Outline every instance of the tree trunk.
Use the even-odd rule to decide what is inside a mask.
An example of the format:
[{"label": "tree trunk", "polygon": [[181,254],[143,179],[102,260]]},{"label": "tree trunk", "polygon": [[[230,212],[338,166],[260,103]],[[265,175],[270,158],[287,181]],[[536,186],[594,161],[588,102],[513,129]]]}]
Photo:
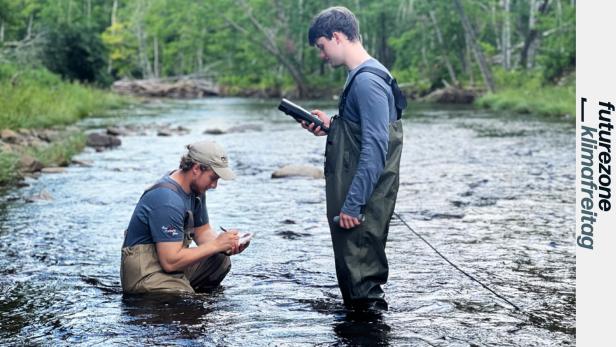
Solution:
[{"label": "tree trunk", "polygon": [[91,23],[92,5],[91,0],[87,0],[86,6],[87,4],[86,14],[87,12],[88,25],[92,24]]},{"label": "tree trunk", "polygon": [[111,25],[113,25],[116,23],[118,4],[118,0],[114,0],[113,3],[111,17]]},{"label": "tree trunk", "polygon": [[309,90],[307,80],[300,66],[295,58],[294,52],[288,52],[288,49],[281,48],[271,31],[266,28],[256,19],[252,13],[252,9],[245,1],[240,3],[245,10],[247,16],[252,26],[251,30],[244,28],[229,17],[225,17],[225,20],[234,28],[255,44],[258,45],[274,56],[276,59],[289,73],[294,81],[300,98],[308,96]]},{"label": "tree trunk", "polygon": [[385,66],[389,69],[393,63],[391,57],[390,51],[387,42],[388,35],[387,26],[387,18],[385,12],[381,12],[379,16],[379,25],[380,29],[378,47],[378,52],[379,61]]},{"label": "tree trunk", "polygon": [[[296,42],[297,42],[299,46],[298,51],[297,60],[301,66],[305,65],[304,64],[304,48],[306,45],[306,35],[303,31],[299,31],[298,36],[299,36]],[[298,0],[299,11],[298,12],[298,18],[303,18],[304,14],[304,1],[302,0]]]},{"label": "tree trunk", "polygon": [[511,25],[510,20],[511,4],[509,0],[503,0],[502,4],[503,6],[503,12],[504,16],[502,34],[502,45],[503,67],[506,70],[510,70],[511,66]]},{"label": "tree trunk", "polygon": [[432,22],[434,26],[439,46],[449,74],[451,80],[454,85],[458,87],[458,83],[456,75],[452,65],[449,59],[448,54],[436,17],[434,11],[429,11],[429,15]]},{"label": "tree trunk", "polygon": [[196,58],[197,60],[197,70],[200,75],[203,72],[204,68],[204,56],[203,58],[204,44],[205,36],[207,35],[206,30],[207,29],[203,28],[200,35],[198,45]]},{"label": "tree trunk", "polygon": [[[112,28],[112,32],[115,33],[115,29],[114,25],[116,24],[116,17],[118,5],[118,0],[114,0],[113,3],[111,14],[111,22],[110,24]],[[111,74],[113,67],[113,62],[111,56],[112,55],[109,55],[107,73]]]},{"label": "tree trunk", "polygon": [[465,66],[466,70],[469,75],[469,79],[471,86],[475,85],[474,77],[475,78],[472,64],[472,60],[471,53],[472,55],[472,50],[469,38],[466,34],[465,37],[465,44],[466,48],[464,56],[465,56]]},{"label": "tree trunk", "polygon": [[5,28],[4,21],[0,21],[0,43],[3,43],[4,41],[4,34]]},{"label": "tree trunk", "polygon": [[533,67],[535,54],[538,43],[539,32],[536,27],[537,16],[547,13],[549,0],[541,0],[542,2],[537,5],[539,0],[530,0],[529,23],[529,27],[528,32],[525,38],[524,45],[522,49],[520,63],[522,67],[529,69]]},{"label": "tree trunk", "polygon": [[66,11],[67,16],[66,23],[69,24],[72,22],[72,1],[68,0],[67,3],[67,13]]},{"label": "tree trunk", "polygon": [[[562,32],[562,5],[561,0],[556,0],[557,18],[557,32],[560,33]],[[560,36],[558,40],[559,44],[559,51],[560,53],[564,53],[564,48],[563,41],[561,38],[562,36],[558,35]]]},{"label": "tree trunk", "polygon": [[159,79],[160,75],[159,57],[159,53],[158,40],[157,36],[154,36],[154,44],[153,42],[154,48],[154,77]]},{"label": "tree trunk", "polygon": [[492,27],[496,37],[495,39],[496,45],[497,50],[502,51],[502,29],[501,32],[501,37],[499,38],[497,33],[499,32],[499,28],[497,22],[497,17],[496,2],[492,1],[491,2],[490,7]]},{"label": "tree trunk", "polygon": [[484,56],[482,51],[478,44],[472,27],[468,19],[465,14],[463,7],[460,0],[454,0],[455,7],[458,12],[462,22],[465,33],[468,37],[478,63],[486,86],[491,93],[495,92],[495,88],[490,67],[487,63]]},{"label": "tree trunk", "polygon": [[26,38],[24,39],[28,40],[30,39],[32,35],[33,19],[33,14],[30,14],[28,24],[26,36]]},{"label": "tree trunk", "polygon": [[146,35],[143,30],[143,22],[144,4],[143,0],[138,3],[138,5],[136,8],[136,34],[138,42],[138,53],[140,64],[141,70],[144,78],[148,79],[152,77],[153,74],[151,65],[147,56]]}]

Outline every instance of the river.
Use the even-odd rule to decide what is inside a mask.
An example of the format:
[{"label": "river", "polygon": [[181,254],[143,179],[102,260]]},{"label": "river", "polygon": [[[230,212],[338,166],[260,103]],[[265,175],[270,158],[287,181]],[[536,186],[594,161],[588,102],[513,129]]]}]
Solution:
[{"label": "river", "polygon": [[[324,138],[310,135],[276,109],[276,100],[216,98],[200,100],[166,102],[123,111],[112,117],[88,119],[80,125],[93,128],[114,124],[141,126],[165,124],[190,128],[189,134],[163,137],[152,132],[123,136],[120,148],[99,152],[87,149],[76,159],[93,162],[91,166],[71,166],[64,172],[27,180],[28,186],[9,190],[0,199],[0,345],[42,344],[47,345],[359,345],[466,346],[543,346],[575,344],[575,252],[573,239],[575,191],[574,131],[573,122],[458,107],[411,104],[409,115],[404,121],[405,142],[401,166],[401,181],[396,210],[402,218],[450,260],[522,309],[518,311],[452,267],[395,218],[392,222],[387,248],[391,276],[384,288],[391,308],[381,316],[360,316],[344,312],[336,282],[331,241],[325,215],[324,180],[303,178],[271,179],[271,173],[285,164],[323,165]],[[179,298],[167,297],[133,298],[120,294],[118,270],[123,233],[142,190],[166,172],[176,167],[187,143],[208,137],[224,145],[239,179],[230,182],[220,181],[217,189],[206,193],[211,224],[256,232],[250,248],[233,258],[233,268],[219,289],[212,293]],[[204,135],[203,130],[249,123],[262,128],[239,133]],[[26,203],[22,197],[48,191],[54,200]],[[334,113],[334,104],[302,102]]]}]

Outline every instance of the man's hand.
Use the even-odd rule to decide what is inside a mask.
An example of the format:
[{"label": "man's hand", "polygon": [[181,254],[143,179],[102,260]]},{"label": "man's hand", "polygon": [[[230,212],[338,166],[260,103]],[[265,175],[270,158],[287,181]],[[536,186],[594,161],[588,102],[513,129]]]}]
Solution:
[{"label": "man's hand", "polygon": [[340,220],[339,223],[340,227],[344,228],[345,229],[350,229],[355,227],[361,224],[361,221],[357,218],[353,217],[342,212],[341,212],[339,216]]},{"label": "man's hand", "polygon": [[219,252],[230,254],[237,254],[239,247],[239,236],[237,230],[228,230],[230,231],[220,233],[214,241],[217,249],[219,250]]},{"label": "man's hand", "polygon": [[[306,129],[311,132],[316,136],[323,136],[328,134],[320,128],[322,127],[316,125],[316,129],[314,123],[312,123],[308,124],[304,121],[301,122],[303,128]],[[322,121],[325,127],[329,128],[330,124],[330,117],[328,117],[325,113],[320,110],[316,109],[318,110],[313,110],[310,112]]]}]

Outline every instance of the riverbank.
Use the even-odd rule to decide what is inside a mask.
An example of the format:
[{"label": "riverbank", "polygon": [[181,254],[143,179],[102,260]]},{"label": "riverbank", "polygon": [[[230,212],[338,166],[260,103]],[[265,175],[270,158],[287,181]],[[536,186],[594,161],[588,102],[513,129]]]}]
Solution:
[{"label": "riverbank", "polygon": [[565,116],[573,119],[575,115],[575,86],[576,76],[574,71],[563,75],[555,81],[549,82],[539,73],[517,72],[513,71],[505,72],[501,70],[496,73],[497,92],[484,94],[476,100],[474,104],[479,107],[486,108],[496,111],[512,111],[520,113],[534,114],[549,117],[561,117]]},{"label": "riverbank", "polygon": [[565,116],[573,118],[575,114],[575,86],[547,86],[542,88],[520,89],[505,89],[494,93],[486,94],[480,97],[475,101],[475,105],[497,111],[512,111],[522,113],[536,114],[549,117],[558,117]]},{"label": "riverbank", "polygon": [[0,186],[5,186],[20,180],[27,174],[38,171],[43,167],[68,165],[72,156],[81,151],[85,147],[86,138],[82,130],[68,126],[85,117],[102,114],[107,110],[125,107],[131,102],[129,98],[85,85],[63,81],[60,77],[42,68],[31,68],[3,63],[0,67],[0,103],[3,109],[0,115],[0,130],[3,134],[0,138]]}]

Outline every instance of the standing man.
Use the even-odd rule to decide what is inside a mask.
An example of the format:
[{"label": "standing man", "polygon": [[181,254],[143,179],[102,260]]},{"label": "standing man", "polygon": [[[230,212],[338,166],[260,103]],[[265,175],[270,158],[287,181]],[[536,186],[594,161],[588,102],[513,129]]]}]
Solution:
[{"label": "standing man", "polygon": [[[218,234],[210,227],[204,191],[216,188],[219,177],[231,181],[235,176],[228,166],[228,158],[223,148],[215,142],[203,141],[187,145],[188,152],[181,158],[179,169],[163,177],[143,193],[134,211],[127,230],[122,248],[121,271],[121,285],[124,293],[175,292],[200,292],[218,286],[231,268],[230,255],[240,253],[247,245],[241,248],[238,244],[238,232],[234,230]],[[190,243],[194,240],[198,247],[189,248]]]},{"label": "standing man", "polygon": [[[387,282],[388,266],[385,250],[390,220],[394,210],[399,183],[399,166],[402,148],[403,133],[400,118],[406,102],[395,81],[387,69],[367,53],[362,44],[357,20],[353,13],[344,7],[331,7],[321,12],[313,19],[308,35],[310,45],[314,45],[320,50],[320,58],[335,67],[345,66],[349,72],[339,105],[339,114],[331,118],[319,110],[311,111],[329,128],[325,153],[327,215],[333,244],[338,282],[345,305],[353,309],[376,309],[387,310],[387,305],[381,285]],[[303,127],[319,136],[327,135],[318,126],[304,123]],[[335,216],[339,216],[339,223],[334,222]]]}]

